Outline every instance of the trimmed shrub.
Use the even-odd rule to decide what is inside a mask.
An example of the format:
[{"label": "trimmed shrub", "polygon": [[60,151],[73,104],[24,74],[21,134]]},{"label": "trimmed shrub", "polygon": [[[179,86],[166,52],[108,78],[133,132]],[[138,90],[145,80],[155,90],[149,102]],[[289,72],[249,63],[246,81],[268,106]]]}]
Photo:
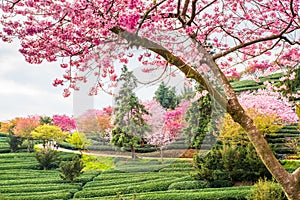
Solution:
[{"label": "trimmed shrub", "polygon": [[251,191],[251,193],[247,196],[247,200],[285,200],[287,199],[285,196],[283,191],[280,186],[273,181],[267,181],[266,177],[265,179],[259,179],[257,183],[256,183]]}]

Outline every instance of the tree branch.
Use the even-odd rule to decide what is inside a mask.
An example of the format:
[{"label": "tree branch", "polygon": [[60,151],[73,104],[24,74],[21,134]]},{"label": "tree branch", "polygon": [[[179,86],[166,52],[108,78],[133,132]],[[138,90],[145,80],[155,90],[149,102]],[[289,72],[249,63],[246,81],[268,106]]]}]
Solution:
[{"label": "tree branch", "polygon": [[188,22],[186,22],[188,23],[186,24],[190,26],[192,22],[193,22],[195,17],[196,17],[196,6],[197,0],[192,0],[192,7],[191,16]]},{"label": "tree branch", "polygon": [[183,60],[176,56],[171,53],[170,51],[158,44],[145,38],[140,37],[135,34],[128,32],[123,29],[119,27],[114,27],[109,30],[111,31],[119,36],[124,39],[131,42],[131,45],[140,46],[141,46],[154,52],[158,54],[164,58],[167,62],[175,66],[181,71],[185,74],[186,78],[190,78],[193,79],[199,83],[203,88],[204,89],[209,91],[219,104],[226,107],[227,103],[227,101],[224,97],[224,95],[220,93],[217,89],[209,85],[206,79],[197,71],[191,66],[185,63]]},{"label": "tree branch", "polygon": [[136,32],[136,35],[138,35],[138,33],[141,28],[141,27],[146,19],[150,13],[152,11],[158,7],[159,6],[167,0],[162,0],[162,1],[157,4],[156,4],[151,8],[148,10],[146,12],[142,20],[139,24],[138,28]]},{"label": "tree branch", "polygon": [[185,0],[185,2],[183,8],[183,9],[180,15],[184,22],[185,24],[186,22],[186,15],[188,8],[190,0]]}]

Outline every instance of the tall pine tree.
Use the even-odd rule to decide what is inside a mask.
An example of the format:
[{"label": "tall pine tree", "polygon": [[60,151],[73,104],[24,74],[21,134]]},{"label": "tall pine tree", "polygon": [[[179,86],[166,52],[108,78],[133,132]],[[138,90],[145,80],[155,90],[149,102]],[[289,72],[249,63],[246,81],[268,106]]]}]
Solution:
[{"label": "tall pine tree", "polygon": [[131,151],[132,159],[136,158],[135,151],[136,147],[142,146],[144,142],[144,133],[149,128],[147,124],[143,118],[143,115],[149,114],[144,105],[140,103],[138,98],[134,92],[134,89],[137,87],[136,78],[130,70],[129,72],[125,65],[122,69],[122,73],[118,81],[121,86],[118,95],[115,99],[116,106],[114,110],[115,119],[114,122],[115,127],[112,131],[112,136],[111,143],[119,147],[123,148],[127,148],[129,147]]},{"label": "tall pine tree", "polygon": [[187,126],[184,128],[183,133],[184,134],[186,139],[186,143],[192,148],[200,148],[201,145],[205,137],[209,130],[209,123],[210,125],[212,111],[211,106],[211,101],[209,95],[206,95],[201,97],[197,100],[191,103],[185,115],[185,121],[187,122]]},{"label": "tall pine tree", "polygon": [[162,82],[159,86],[155,93],[155,95],[154,99],[160,103],[162,107],[167,108],[165,109],[170,109],[174,110],[175,108],[179,103],[179,99],[176,95],[175,89],[176,88],[172,87],[173,88],[166,86],[164,82]]}]

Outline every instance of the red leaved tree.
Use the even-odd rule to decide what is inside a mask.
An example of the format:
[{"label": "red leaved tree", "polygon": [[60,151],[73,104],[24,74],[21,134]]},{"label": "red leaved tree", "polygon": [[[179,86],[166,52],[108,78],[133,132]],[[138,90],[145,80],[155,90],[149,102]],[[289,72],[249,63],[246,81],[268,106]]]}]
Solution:
[{"label": "red leaved tree", "polygon": [[69,132],[76,129],[76,121],[71,117],[64,115],[53,115],[52,120],[53,120],[53,124],[56,126],[60,127],[62,131],[67,132]]},{"label": "red leaved tree", "polygon": [[27,140],[27,145],[28,143],[27,149],[30,153],[32,144],[31,145],[32,139],[32,131],[37,127],[40,125],[40,117],[36,116],[31,116],[33,117],[22,118],[18,119],[17,122],[16,126],[14,128],[14,135],[18,137],[21,137]]}]

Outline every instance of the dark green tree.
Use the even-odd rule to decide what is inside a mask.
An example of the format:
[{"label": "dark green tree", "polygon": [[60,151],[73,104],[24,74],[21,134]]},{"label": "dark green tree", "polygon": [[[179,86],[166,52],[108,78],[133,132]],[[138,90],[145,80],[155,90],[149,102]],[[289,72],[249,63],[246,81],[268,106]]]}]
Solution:
[{"label": "dark green tree", "polygon": [[208,132],[209,134],[209,126],[210,124],[212,111],[211,106],[211,101],[209,95],[206,95],[201,97],[197,100],[191,103],[185,115],[185,120],[187,124],[187,125],[183,130],[183,134],[185,135],[186,141],[186,142],[190,147],[195,148],[200,148],[201,144],[205,137]]},{"label": "dark green tree", "polygon": [[164,82],[162,82],[159,86],[157,90],[155,91],[155,95],[154,99],[160,103],[162,107],[166,108],[167,109],[175,109],[175,108],[179,103],[179,99],[176,95],[176,92],[174,87],[171,88],[171,87],[166,86]]},{"label": "dark green tree", "polygon": [[15,136],[12,131],[9,131],[8,139],[7,139],[11,152],[16,152],[21,147],[24,140],[23,138]]},{"label": "dark green tree", "polygon": [[42,169],[46,170],[53,168],[56,168],[59,164],[60,159],[58,155],[58,152],[49,148],[44,148],[42,149],[41,149],[36,152],[35,153],[35,157],[39,163]]},{"label": "dark green tree", "polygon": [[115,127],[112,132],[112,136],[111,143],[119,147],[124,148],[130,148],[133,160],[135,157],[135,148],[144,145],[144,136],[145,131],[149,128],[144,119],[143,120],[143,115],[149,114],[144,105],[140,103],[138,98],[134,92],[134,90],[137,86],[136,79],[132,72],[128,70],[125,65],[122,69],[122,73],[118,81],[121,85],[119,92],[119,94],[115,99],[116,106],[114,110],[115,119],[114,122]]},{"label": "dark green tree", "polygon": [[45,117],[40,117],[40,123],[41,125],[46,124],[53,124],[53,122],[52,118],[48,116],[43,116]]},{"label": "dark green tree", "polygon": [[201,180],[205,180],[210,182],[212,187],[228,186],[236,182],[256,182],[260,177],[264,177],[271,178],[271,175],[258,156],[252,144],[248,143],[245,145],[233,145],[229,144],[218,145],[213,148],[207,155],[194,155],[194,164],[196,171],[195,177]]},{"label": "dark green tree", "polygon": [[71,161],[64,162],[60,164],[60,176],[63,180],[67,180],[73,183],[76,177],[77,178],[81,174],[83,169],[85,166],[84,162],[80,159],[80,156],[74,156]]}]

